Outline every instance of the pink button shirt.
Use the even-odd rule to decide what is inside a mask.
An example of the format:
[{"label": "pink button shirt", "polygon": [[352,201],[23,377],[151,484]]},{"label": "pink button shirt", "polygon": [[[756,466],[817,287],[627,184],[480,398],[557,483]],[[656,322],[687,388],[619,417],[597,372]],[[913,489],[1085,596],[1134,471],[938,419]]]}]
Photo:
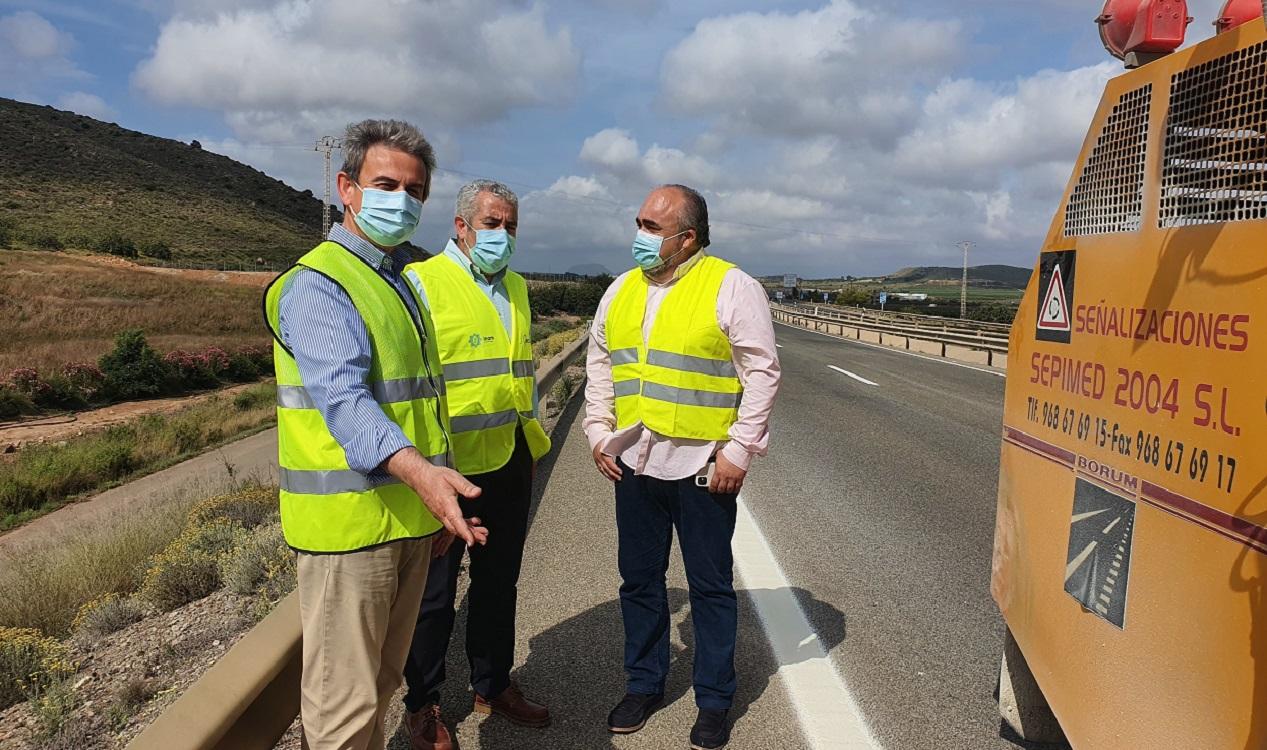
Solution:
[{"label": "pink button shirt", "polygon": [[[717,320],[732,345],[732,358],[744,390],[736,423],[729,430],[729,440],[722,442],[670,438],[657,434],[639,423],[616,432],[615,401],[611,361],[606,338],[606,318],[613,298],[630,273],[642,273],[636,269],[620,276],[607,290],[600,303],[591,329],[587,363],[586,416],[583,424],[591,449],[602,444],[605,455],[618,456],[638,474],[664,480],[677,480],[699,474],[718,447],[729,461],[747,471],[753,456],[766,456],[769,439],[768,425],[779,384],[781,372],[767,295],[759,282],[735,267],[724,275],[717,301]],[[695,265],[702,252],[678,269],[673,278],[662,283],[650,282],[642,329],[645,344],[664,298],[675,283]]]}]

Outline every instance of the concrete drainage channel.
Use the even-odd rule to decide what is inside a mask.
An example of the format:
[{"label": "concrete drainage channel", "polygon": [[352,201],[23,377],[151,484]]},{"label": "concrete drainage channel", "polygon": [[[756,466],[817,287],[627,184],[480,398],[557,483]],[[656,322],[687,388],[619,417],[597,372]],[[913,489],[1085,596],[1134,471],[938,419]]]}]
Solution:
[{"label": "concrete drainage channel", "polygon": [[[290,593],[274,610],[249,632],[127,747],[131,750],[267,750],[274,747],[298,715],[300,706],[301,634],[297,593]],[[584,351],[589,337],[585,333],[553,359],[537,368],[538,393],[547,394],[573,361]]]},{"label": "concrete drainage channel", "polygon": [[835,313],[821,308],[807,309],[771,306],[774,320],[785,324],[865,343],[899,349],[932,357],[938,357],[965,363],[1003,369],[1007,368],[1008,340],[1007,333],[994,327],[977,330],[953,329],[940,319],[921,320],[895,320],[859,313]]}]

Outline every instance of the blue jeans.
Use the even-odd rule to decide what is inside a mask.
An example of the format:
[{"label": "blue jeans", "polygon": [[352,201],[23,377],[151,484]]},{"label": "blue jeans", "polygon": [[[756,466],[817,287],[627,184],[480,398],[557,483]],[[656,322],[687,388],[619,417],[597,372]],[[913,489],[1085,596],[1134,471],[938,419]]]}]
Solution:
[{"label": "blue jeans", "polygon": [[711,709],[730,709],[736,689],[734,658],[737,629],[737,601],[734,588],[731,543],[736,521],[736,495],[714,495],[694,484],[694,477],[672,482],[634,474],[633,470],[620,462],[624,477],[615,484],[619,571],[621,575],[620,600],[625,632],[625,665],[629,692],[647,695],[663,693],[670,663],[669,612],[666,577],[673,532],[676,527],[688,581],[695,646],[693,680],[697,707]]}]

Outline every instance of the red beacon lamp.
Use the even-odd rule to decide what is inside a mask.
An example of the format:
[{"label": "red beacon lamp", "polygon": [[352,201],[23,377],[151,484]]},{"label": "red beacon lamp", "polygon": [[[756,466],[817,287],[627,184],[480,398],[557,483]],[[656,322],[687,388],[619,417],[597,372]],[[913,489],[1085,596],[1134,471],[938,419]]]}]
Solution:
[{"label": "red beacon lamp", "polygon": [[1224,4],[1218,18],[1214,23],[1217,33],[1221,34],[1264,15],[1264,0],[1227,0]]},{"label": "red beacon lamp", "polygon": [[1186,0],[1107,0],[1101,15],[1096,19],[1104,46],[1114,56],[1123,60],[1128,68],[1135,68],[1174,52],[1183,44],[1187,25],[1193,20],[1188,14]]}]

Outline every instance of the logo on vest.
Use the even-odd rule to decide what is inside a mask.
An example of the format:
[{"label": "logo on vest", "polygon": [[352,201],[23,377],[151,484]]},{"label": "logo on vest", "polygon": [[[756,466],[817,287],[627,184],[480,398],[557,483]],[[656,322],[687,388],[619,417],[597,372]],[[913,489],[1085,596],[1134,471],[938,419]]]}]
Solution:
[{"label": "logo on vest", "polygon": [[478,334],[471,334],[468,340],[468,342],[471,348],[478,348],[482,343],[482,337]]}]

